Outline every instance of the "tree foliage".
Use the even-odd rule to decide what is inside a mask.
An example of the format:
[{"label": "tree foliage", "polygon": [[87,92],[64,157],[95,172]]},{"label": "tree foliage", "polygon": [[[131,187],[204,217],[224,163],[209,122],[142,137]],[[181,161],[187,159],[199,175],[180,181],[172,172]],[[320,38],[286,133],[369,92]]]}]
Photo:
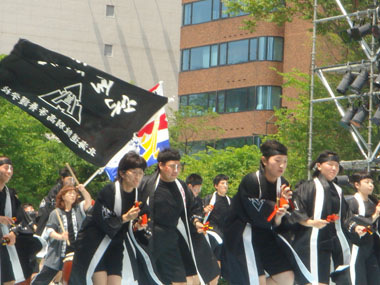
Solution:
[{"label": "tree foliage", "polygon": [[[0,155],[4,155],[10,157],[13,163],[14,169],[14,175],[9,183],[9,187],[15,188],[21,201],[31,203],[35,206],[38,206],[41,199],[56,182],[59,177],[58,170],[65,166],[66,161],[75,170],[79,181],[83,182],[95,172],[96,167],[81,159],[65,146],[57,140],[53,139],[47,139],[52,135],[49,129],[45,127],[37,120],[3,98],[0,98]],[[94,196],[106,182],[105,176],[99,176],[87,187],[90,192]],[[6,56],[0,55],[0,60]]]},{"label": "tree foliage", "polygon": [[[302,179],[307,178],[308,165],[307,160],[309,128],[309,109],[310,105],[309,94],[309,88],[310,76],[295,70],[290,73],[280,73],[284,78],[284,87],[295,87],[299,91],[297,99],[287,98],[287,100],[295,100],[297,103],[296,108],[278,109],[274,112],[277,118],[276,124],[278,128],[278,132],[268,137],[277,139],[287,146],[289,150],[289,162],[286,176],[293,184]],[[361,156],[349,132],[339,124],[341,118],[333,101],[328,102],[318,103],[313,105],[313,160],[322,150],[329,149],[338,152],[341,158],[345,160],[349,160],[360,159]],[[325,97],[325,90],[323,86],[317,82],[315,89],[315,98]]]},{"label": "tree foliage", "polygon": [[[49,190],[56,182],[59,177],[57,172],[60,168],[64,167],[66,162],[75,170],[80,182],[84,182],[97,168],[81,159],[65,146],[57,140],[48,140],[46,134],[52,133],[38,121],[4,99],[0,99],[0,103],[1,120],[0,127],[0,144],[1,154],[11,157],[14,166],[14,175],[9,184],[9,186],[16,189],[22,202],[29,202],[37,206],[42,197],[46,195]],[[94,195],[104,183],[104,177],[97,177],[97,179],[88,186],[88,190]]]},{"label": "tree foliage", "polygon": [[[227,12],[237,14],[243,11],[250,14],[250,18],[244,21],[246,29],[253,30],[257,27],[258,22],[262,21],[275,23],[279,25],[282,25],[287,22],[291,22],[295,17],[307,20],[312,20],[314,13],[314,0],[241,0],[225,0],[225,3],[228,8]],[[318,0],[317,19],[340,15],[341,13],[335,1],[327,0]],[[342,0],[341,2],[348,13],[356,11],[360,9],[366,9],[373,6],[373,1],[371,0],[364,1],[350,0]],[[340,31],[342,23],[345,23],[345,19],[341,21],[333,21],[326,25],[321,25],[320,32],[324,33],[328,31],[329,25],[333,25],[336,29],[333,31]]]},{"label": "tree foliage", "polygon": [[211,142],[217,140],[223,132],[223,129],[215,124],[218,114],[209,110],[205,110],[197,106],[182,106],[178,111],[174,111],[168,119],[169,123],[170,145],[185,154],[190,154],[196,141]]},{"label": "tree foliage", "polygon": [[260,151],[257,146],[253,145],[247,146],[239,148],[229,147],[225,149],[217,150],[213,148],[209,147],[207,151],[202,151],[192,155],[185,155],[182,159],[184,166],[183,172],[181,174],[181,178],[185,180],[187,176],[192,173],[196,173],[201,175],[203,179],[202,191],[202,195],[210,194],[215,191],[212,181],[217,174],[224,174],[229,176],[229,195],[233,196],[236,192],[242,178],[247,174],[258,169],[261,155]]}]

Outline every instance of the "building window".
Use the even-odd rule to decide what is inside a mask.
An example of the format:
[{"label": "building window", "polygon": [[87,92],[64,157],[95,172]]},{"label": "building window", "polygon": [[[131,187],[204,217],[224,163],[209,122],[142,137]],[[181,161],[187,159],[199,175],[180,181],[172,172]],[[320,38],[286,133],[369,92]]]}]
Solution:
[{"label": "building window", "polygon": [[192,4],[192,24],[195,24],[207,22],[211,21],[211,12],[212,4],[211,0],[204,0],[206,1],[202,1],[194,2]]},{"label": "building window", "polygon": [[234,17],[244,15],[248,15],[248,13],[241,12],[241,13],[234,15],[226,13],[225,12],[227,9],[221,0],[202,0],[200,1],[196,1],[191,3],[187,3],[183,5],[183,25],[187,25],[198,24],[213,21],[222,18]]},{"label": "building window", "polygon": [[254,86],[253,87],[216,91],[204,93],[184,95],[180,96],[179,103],[179,107],[186,106],[198,106],[194,110],[194,115],[197,116],[201,115],[207,110],[211,110],[218,113],[231,113],[256,110],[271,110],[281,107],[281,95],[282,91],[280,86]]},{"label": "building window", "polygon": [[202,94],[197,94],[189,95],[188,98],[188,105],[190,106],[194,106],[198,107],[193,109],[194,115],[198,115],[199,116],[203,114],[208,108],[208,94],[206,93],[200,93]]},{"label": "building window", "polygon": [[261,147],[260,146],[262,142],[262,140],[260,136],[258,135],[254,135],[253,138],[253,144],[257,146],[257,147]]},{"label": "building window", "polygon": [[261,142],[261,140],[259,136],[255,135],[256,136],[230,138],[222,139],[213,142],[199,141],[195,141],[191,142],[191,154],[197,153],[197,152],[206,150],[206,146],[210,146],[216,149],[224,149],[228,147],[234,147],[238,148],[242,147],[246,145],[251,145],[256,144],[254,145],[260,146]]},{"label": "building window", "polygon": [[190,52],[191,52],[190,59],[190,70],[209,68],[210,64],[210,46],[204,46],[202,47],[192,48]]},{"label": "building window", "polygon": [[104,47],[104,55],[110,57],[112,57],[113,53],[113,45],[109,44],[105,44]]},{"label": "building window", "polygon": [[190,3],[184,5],[183,20],[183,25],[189,25],[191,24],[192,12],[191,14],[192,10],[192,4]]},{"label": "building window", "polygon": [[258,86],[256,90],[256,105],[255,109],[258,110],[271,110],[275,107],[279,107],[280,102],[281,98],[281,89],[280,87],[272,86]]},{"label": "building window", "polygon": [[106,16],[109,17],[114,17],[115,15],[115,9],[114,5],[106,5]]},{"label": "building window", "polygon": [[189,63],[190,55],[190,51],[188,48],[187,50],[183,50],[182,53],[182,71],[186,71],[189,70]]},{"label": "building window", "polygon": [[236,64],[241,63],[248,62],[248,52],[249,54],[248,45],[248,40],[241,40],[239,41],[229,42],[228,45],[228,64]]},{"label": "building window", "polygon": [[248,88],[242,88],[238,89],[226,90],[226,99],[225,104],[226,112],[228,113],[232,113],[236,112],[245,111],[248,109],[247,102],[247,94]]},{"label": "building window", "polygon": [[194,47],[189,49],[182,50],[182,67],[181,71],[195,70],[230,64],[235,64],[244,63],[252,61],[283,61],[283,38],[279,37],[257,37],[259,38],[254,38],[217,44],[209,46]]}]

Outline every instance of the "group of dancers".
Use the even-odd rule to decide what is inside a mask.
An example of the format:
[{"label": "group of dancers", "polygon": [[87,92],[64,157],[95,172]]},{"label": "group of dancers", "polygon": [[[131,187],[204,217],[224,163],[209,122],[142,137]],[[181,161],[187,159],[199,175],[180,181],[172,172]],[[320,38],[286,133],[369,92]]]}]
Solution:
[{"label": "group of dancers", "polygon": [[[159,152],[156,173],[145,177],[146,160],[134,152],[127,153],[119,163],[116,181],[105,186],[98,194],[95,203],[84,186],[75,182],[71,175],[66,176],[40,206],[38,221],[33,222],[32,217],[18,199],[15,191],[6,186],[13,174],[12,162],[8,157],[0,156],[0,235],[4,244],[0,247],[1,259],[1,284],[49,284],[61,270],[63,284],[79,285],[86,284],[217,284],[221,276],[231,284],[251,285],[276,284],[329,284],[331,280],[339,284],[379,284],[380,276],[379,262],[380,252],[377,223],[380,215],[380,206],[374,194],[374,180],[368,172],[356,172],[350,179],[357,193],[347,201],[335,179],[342,169],[339,157],[334,151],[323,151],[309,168],[314,171],[312,180],[299,182],[294,192],[283,175],[287,166],[287,147],[275,140],[268,140],[260,146],[262,155],[259,170],[248,174],[243,178],[234,197],[228,197],[228,176],[220,173],[214,179],[215,192],[201,199],[202,176],[195,174],[189,175],[185,181],[178,179],[181,169],[181,154],[176,150],[168,148]],[[40,266],[41,270],[35,270],[36,263],[35,254],[45,247],[45,242],[47,249]],[[48,218],[43,218],[42,212],[48,213]]]}]

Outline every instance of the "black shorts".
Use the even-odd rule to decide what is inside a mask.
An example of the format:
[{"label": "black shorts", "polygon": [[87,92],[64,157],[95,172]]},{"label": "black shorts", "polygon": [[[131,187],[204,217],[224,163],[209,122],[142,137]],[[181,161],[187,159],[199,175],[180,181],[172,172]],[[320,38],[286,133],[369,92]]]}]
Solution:
[{"label": "black shorts", "polygon": [[293,271],[292,267],[282,248],[281,248],[277,242],[275,235],[272,231],[261,230],[257,231],[253,228],[253,245],[257,267],[258,272],[259,276],[261,275],[265,275],[265,272],[271,276],[287,271]]},{"label": "black shorts", "polygon": [[124,249],[122,240],[112,240],[112,241],[95,269],[95,272],[103,271],[107,271],[107,275],[115,275],[122,276],[123,254]]},{"label": "black shorts", "polygon": [[170,284],[173,282],[186,282],[186,273],[180,250],[179,245],[178,239],[180,234],[175,228],[162,228],[158,226],[155,226],[153,236],[153,256],[161,281],[165,284]]}]

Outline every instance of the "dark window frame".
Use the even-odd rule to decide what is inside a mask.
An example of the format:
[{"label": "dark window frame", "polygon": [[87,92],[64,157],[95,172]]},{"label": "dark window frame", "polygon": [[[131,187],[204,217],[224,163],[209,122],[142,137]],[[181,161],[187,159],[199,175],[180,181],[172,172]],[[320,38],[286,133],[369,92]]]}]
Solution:
[{"label": "dark window frame", "polygon": [[[276,36],[259,36],[261,37],[256,37],[227,42],[223,42],[215,44],[199,46],[194,47],[181,50],[181,72],[192,71],[206,69],[223,66],[230,66],[232,65],[249,63],[259,61],[283,62],[284,54],[284,38]],[[236,63],[228,63],[229,61],[228,55],[229,51],[229,44],[235,42],[244,41],[248,39],[248,45],[247,49],[248,55],[247,61]],[[209,46],[209,67],[195,69],[191,69],[191,64],[192,50],[198,48],[204,48]],[[276,38],[281,39],[282,46],[281,47],[281,60],[273,59],[275,54],[275,44],[273,44],[271,59],[268,59],[268,43],[270,38],[273,38],[273,43],[276,43]],[[251,60],[251,42],[255,39],[257,39],[256,55],[256,59]],[[188,67],[190,67],[186,70],[183,70],[183,53],[188,50],[189,54],[189,58]],[[217,65],[211,65],[212,53],[212,47],[217,45]],[[222,54],[221,51],[224,44],[226,46],[225,59],[225,64],[221,63]],[[264,51],[261,51],[260,46],[260,38],[265,38]],[[259,59],[260,51],[265,53],[264,59]]]}]

